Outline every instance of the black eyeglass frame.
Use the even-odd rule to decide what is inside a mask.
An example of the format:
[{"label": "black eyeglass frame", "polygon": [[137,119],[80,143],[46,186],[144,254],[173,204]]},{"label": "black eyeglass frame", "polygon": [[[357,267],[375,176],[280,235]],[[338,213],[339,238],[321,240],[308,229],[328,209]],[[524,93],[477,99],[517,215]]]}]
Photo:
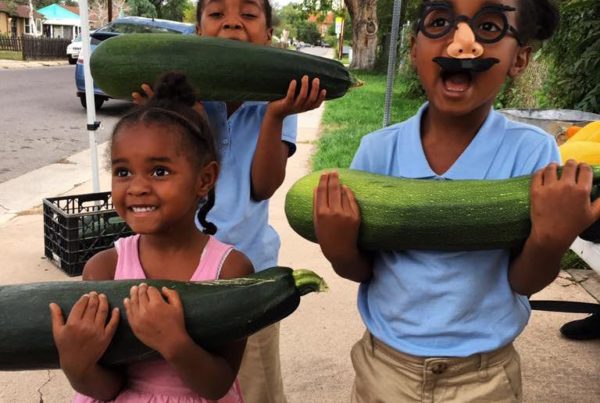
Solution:
[{"label": "black eyeglass frame", "polygon": [[[509,6],[500,4],[496,5],[487,5],[482,8],[471,18],[465,15],[460,15],[456,16],[451,5],[447,3],[442,3],[432,2],[425,5],[418,23],[418,31],[422,32],[427,37],[433,39],[438,39],[447,35],[454,30],[460,22],[466,22],[471,28],[478,42],[490,44],[499,42],[509,33],[515,38],[519,46],[524,46],[519,33],[516,28],[509,24],[508,19],[505,12],[516,11],[516,8]],[[498,12],[502,17],[504,24],[503,29],[497,38],[491,40],[480,37],[477,33],[477,28],[472,25],[472,22],[477,20],[478,16],[491,11]],[[425,29],[424,22],[428,14],[433,10],[440,10],[438,9],[449,10],[452,17],[450,24],[446,30],[438,34],[431,34]]]}]

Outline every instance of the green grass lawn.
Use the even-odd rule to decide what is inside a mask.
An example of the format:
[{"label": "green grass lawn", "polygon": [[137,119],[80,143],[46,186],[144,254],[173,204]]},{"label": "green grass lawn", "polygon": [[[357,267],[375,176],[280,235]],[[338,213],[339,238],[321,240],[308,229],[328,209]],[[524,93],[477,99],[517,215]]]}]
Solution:
[{"label": "green grass lawn", "polygon": [[22,52],[8,51],[0,51],[0,59],[15,60],[23,60],[23,57]]},{"label": "green grass lawn", "polygon": [[[364,82],[363,86],[351,89],[344,97],[326,103],[322,121],[322,131],[312,163],[313,171],[328,168],[347,168],[350,163],[362,137],[367,134],[382,127],[384,110],[386,77],[385,73],[360,72],[354,71],[351,73]],[[390,120],[392,124],[406,119],[415,113],[424,100],[403,96],[404,84],[401,77],[397,77],[395,81]]]}]

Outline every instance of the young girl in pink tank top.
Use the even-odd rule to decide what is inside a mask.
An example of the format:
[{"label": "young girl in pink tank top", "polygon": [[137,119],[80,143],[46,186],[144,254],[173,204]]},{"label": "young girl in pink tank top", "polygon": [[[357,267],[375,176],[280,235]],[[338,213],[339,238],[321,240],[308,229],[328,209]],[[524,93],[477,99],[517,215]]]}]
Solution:
[{"label": "young girl in pink tank top", "polygon": [[[143,279],[159,279],[200,281],[240,277],[253,273],[252,264],[243,254],[213,237],[217,227],[206,221],[206,215],[214,204],[214,187],[219,169],[214,139],[204,118],[193,109],[196,97],[182,74],[170,73],[161,78],[154,96],[148,103],[123,117],[114,129],[111,142],[112,194],[115,209],[137,235],[117,240],[114,248],[100,252],[91,258],[84,267],[83,280],[140,279],[140,284],[131,288],[130,295],[124,302],[128,322],[138,339],[161,354],[162,359],[131,364],[125,368],[105,367],[97,363],[108,346],[118,325],[120,314],[117,308],[110,310],[106,296],[92,292],[82,296],[74,306],[66,321],[58,305],[51,303],[52,328],[62,368],[76,392],[75,402],[113,401],[118,402],[243,402],[237,376],[246,340],[225,344],[217,349],[209,351],[196,344],[186,331],[181,301],[176,291],[151,287],[143,283]],[[199,232],[194,220],[196,216],[205,229]],[[196,214],[198,204],[203,205]]]}]

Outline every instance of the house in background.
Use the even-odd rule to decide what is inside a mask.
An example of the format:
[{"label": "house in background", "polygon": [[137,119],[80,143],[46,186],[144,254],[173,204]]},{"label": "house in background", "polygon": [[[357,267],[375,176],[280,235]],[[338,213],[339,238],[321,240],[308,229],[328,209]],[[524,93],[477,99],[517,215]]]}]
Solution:
[{"label": "house in background", "polygon": [[[30,18],[30,9],[28,5],[17,4],[12,6],[4,2],[0,1],[0,35],[11,35],[16,36],[29,35],[33,35],[34,31]],[[38,35],[40,35],[42,31],[42,23],[43,15],[33,10],[33,20],[36,25]]]},{"label": "house in background", "polygon": [[335,15],[333,11],[328,11],[322,19],[317,15],[309,15],[308,21],[316,24],[318,30],[323,38],[327,33],[328,28],[335,23]]},{"label": "house in background", "polygon": [[43,34],[45,37],[54,38],[73,39],[80,34],[81,30],[80,16],[64,7],[58,4],[53,4],[39,9],[37,11],[44,16],[43,27]]}]

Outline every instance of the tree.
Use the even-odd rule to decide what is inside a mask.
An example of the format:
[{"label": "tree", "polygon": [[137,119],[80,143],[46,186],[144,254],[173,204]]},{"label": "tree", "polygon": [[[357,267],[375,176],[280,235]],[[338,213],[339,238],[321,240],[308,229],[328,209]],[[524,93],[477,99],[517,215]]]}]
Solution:
[{"label": "tree", "polygon": [[34,8],[33,1],[29,0],[28,4],[29,6],[29,21],[31,32],[34,36],[38,36],[37,29],[37,25],[35,22],[34,15],[33,17]]},{"label": "tree", "polygon": [[318,40],[319,40],[321,36],[317,26],[314,22],[310,22],[305,20],[299,23],[296,27],[297,31],[297,39],[300,41],[311,44],[316,44]]},{"label": "tree", "polygon": [[[377,0],[343,0],[352,22],[352,45],[353,55],[350,68],[355,69],[371,70],[375,67],[378,42],[378,31]],[[333,9],[333,0],[303,0],[303,7],[307,10],[313,12],[317,11],[322,13]]]},{"label": "tree", "polygon": [[552,60],[549,79],[546,84],[548,103],[554,107],[571,108],[598,113],[600,109],[600,23],[600,2],[596,0],[564,0],[560,2],[561,20],[560,28],[554,37],[542,51],[548,54]]},{"label": "tree", "polygon": [[333,6],[334,0],[303,0],[301,6],[307,15],[319,15],[323,19],[328,11],[333,10],[334,4]]},{"label": "tree", "polygon": [[194,3],[189,2],[187,7],[184,9],[183,16],[183,21],[185,22],[192,23],[196,23],[196,7]]},{"label": "tree", "polygon": [[[108,0],[89,0],[88,6],[90,12],[94,14],[96,18],[98,26],[102,26],[108,23]],[[112,0],[112,4],[113,8],[117,10],[117,15],[127,8],[127,0]]]},{"label": "tree", "polygon": [[127,0],[127,4],[131,15],[153,18],[159,18],[177,21],[183,21],[187,10],[195,6],[187,0]]},{"label": "tree", "polygon": [[192,5],[186,0],[170,0],[166,1],[158,0],[152,0],[156,8],[158,17],[163,19],[167,19],[177,21],[183,21],[184,13],[187,7]]},{"label": "tree", "polygon": [[345,5],[352,20],[352,47],[353,53],[350,68],[355,69],[372,70],[375,66],[378,41],[377,35],[378,29],[377,6],[377,0],[344,0]]},{"label": "tree", "polygon": [[308,13],[304,10],[302,5],[290,3],[279,10],[274,10],[276,18],[279,22],[274,31],[277,36],[281,36],[282,31],[286,29],[289,33],[289,36],[293,38],[298,38],[298,28],[308,19]]},{"label": "tree", "polygon": [[127,4],[129,7],[129,11],[132,15],[151,18],[155,18],[158,16],[156,8],[154,4],[149,0],[127,0]]},{"label": "tree", "polygon": [[[393,10],[395,4],[395,0],[377,0],[377,12],[379,20],[378,41],[379,44],[376,64],[377,68],[386,69],[389,56],[389,52],[390,36],[392,29]],[[404,43],[400,42],[402,34],[402,28],[408,21],[412,25],[418,18],[418,13],[421,3],[420,1],[411,1],[403,0],[401,4],[400,25],[399,36],[397,40],[399,52],[406,52],[409,48],[405,45],[410,41],[406,32],[404,36]],[[398,61],[406,57],[406,53],[399,53]]]}]

